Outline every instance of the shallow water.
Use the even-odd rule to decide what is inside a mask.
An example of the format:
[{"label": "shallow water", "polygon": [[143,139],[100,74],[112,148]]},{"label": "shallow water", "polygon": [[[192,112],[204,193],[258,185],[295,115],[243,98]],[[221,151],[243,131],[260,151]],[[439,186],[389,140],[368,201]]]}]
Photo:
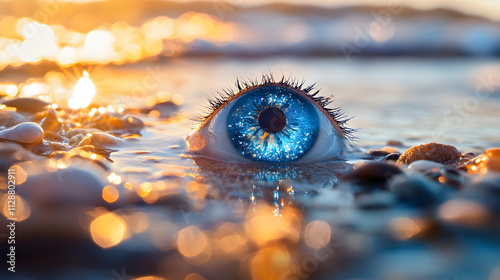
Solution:
[{"label": "shallow water", "polygon": [[[473,151],[481,153],[487,148],[500,146],[498,115],[500,104],[500,61],[473,59],[440,59],[404,58],[386,59],[302,58],[281,57],[245,59],[213,58],[177,59],[115,67],[107,66],[93,71],[93,79],[100,90],[95,103],[128,108],[147,107],[147,97],[164,90],[184,100],[170,118],[159,118],[143,114],[137,115],[147,123],[140,137],[130,137],[111,154],[110,171],[120,175],[120,182],[109,181],[119,192],[118,201],[94,209],[95,201],[81,206],[57,204],[39,210],[36,198],[27,196],[28,203],[32,203],[32,216],[26,220],[25,230],[18,230],[26,245],[19,253],[19,261],[37,269],[21,271],[30,280],[42,274],[57,279],[120,279],[119,275],[160,275],[169,279],[186,279],[186,274],[195,272],[207,279],[293,279],[303,274],[314,279],[331,279],[332,275],[345,279],[396,279],[481,279],[492,274],[500,262],[497,255],[498,241],[494,236],[498,226],[490,225],[494,230],[470,228],[463,229],[436,221],[437,207],[417,208],[400,206],[360,209],[361,200],[368,198],[375,205],[392,205],[393,194],[386,191],[364,194],[351,185],[339,182],[339,176],[352,168],[354,164],[367,158],[366,150],[385,147],[388,140],[400,140],[405,146],[396,148],[401,152],[414,145],[431,142],[451,144],[462,152]],[[187,150],[185,138],[198,124],[193,119],[202,114],[207,98],[218,90],[233,85],[237,77],[257,78],[266,73],[288,76],[311,83],[317,82],[323,95],[335,94],[335,103],[349,116],[355,117],[347,124],[358,131],[353,146],[342,161],[329,161],[311,164],[263,165],[227,163],[192,157]],[[109,248],[95,237],[90,222],[104,216],[107,210],[118,216],[110,218],[111,222],[122,219],[128,232]],[[29,248],[52,242],[66,245],[58,248],[45,260],[40,260]],[[447,186],[441,192],[438,204],[453,195]],[[52,224],[55,231],[38,233],[44,223]],[[56,260],[61,261],[61,268],[54,270],[47,265]],[[60,255],[73,255],[71,259],[58,259]],[[65,224],[76,219],[79,225]],[[309,268],[311,258],[317,266]],[[489,82],[481,87],[481,78]],[[316,256],[325,253],[326,260]],[[301,273],[292,269],[299,266]]]},{"label": "shallow water", "polygon": [[[328,59],[320,58],[315,59],[280,58],[276,59],[221,59],[170,60],[158,65],[145,65],[149,69],[155,69],[159,82],[156,89],[183,95],[184,101],[180,108],[179,116],[172,121],[162,122],[145,118],[155,126],[146,128],[139,142],[127,145],[112,156],[118,169],[128,166],[129,160],[137,158],[132,152],[154,146],[149,156],[161,158],[169,164],[187,167],[197,167],[180,155],[186,155],[185,137],[197,126],[196,118],[204,113],[208,97],[215,95],[218,90],[233,86],[237,77],[260,79],[261,74],[272,73],[278,78],[283,75],[311,83],[316,83],[322,95],[335,95],[335,101],[331,106],[340,107],[349,116],[354,118],[347,124],[358,130],[354,144],[364,150],[384,147],[387,140],[399,140],[409,147],[420,143],[437,142],[453,145],[462,151],[481,151],[487,148],[500,145],[497,133],[500,128],[497,109],[500,105],[500,88],[498,78],[500,74],[500,61],[473,59],[424,59],[420,58],[376,59],[361,59],[349,61],[343,58]],[[151,76],[140,65],[111,71],[112,76],[118,76],[123,71],[136,71],[138,85]],[[128,84],[126,89],[120,89],[120,83],[116,83],[115,91],[123,95],[131,88]],[[158,171],[151,163],[150,172]],[[179,148],[171,149],[172,144]],[[133,95],[134,89],[127,96]]]}]

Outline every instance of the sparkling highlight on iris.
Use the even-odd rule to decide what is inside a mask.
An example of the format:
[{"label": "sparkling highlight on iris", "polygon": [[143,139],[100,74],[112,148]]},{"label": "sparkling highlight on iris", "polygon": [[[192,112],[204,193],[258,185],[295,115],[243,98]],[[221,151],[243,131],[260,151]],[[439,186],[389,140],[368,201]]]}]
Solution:
[{"label": "sparkling highlight on iris", "polygon": [[234,146],[243,156],[256,161],[267,162],[289,162],[300,158],[313,146],[319,132],[319,119],[313,104],[292,90],[277,86],[264,86],[251,90],[237,99],[229,114],[227,125],[229,135]]}]

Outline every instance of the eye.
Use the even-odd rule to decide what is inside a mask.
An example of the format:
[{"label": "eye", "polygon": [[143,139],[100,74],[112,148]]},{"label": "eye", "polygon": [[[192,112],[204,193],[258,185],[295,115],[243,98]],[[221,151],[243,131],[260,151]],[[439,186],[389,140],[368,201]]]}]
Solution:
[{"label": "eye", "polygon": [[279,163],[292,162],[309,162],[330,159],[340,155],[345,148],[346,140],[353,138],[350,134],[354,131],[344,126],[347,120],[338,108],[332,109],[326,108],[331,102],[331,97],[318,97],[318,91],[313,91],[313,86],[303,88],[303,84],[287,80],[275,81],[271,76],[265,75],[261,83],[242,81],[237,81],[238,92],[225,91],[220,97],[210,100],[210,112],[202,121],[199,128],[187,137],[188,145],[190,152],[199,155],[225,161],[249,161]]}]

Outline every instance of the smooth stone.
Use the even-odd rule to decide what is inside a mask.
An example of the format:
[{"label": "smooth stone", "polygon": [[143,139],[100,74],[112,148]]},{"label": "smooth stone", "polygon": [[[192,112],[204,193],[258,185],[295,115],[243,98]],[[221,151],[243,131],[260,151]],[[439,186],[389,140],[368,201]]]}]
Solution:
[{"label": "smooth stone", "polygon": [[144,127],[144,122],[139,118],[135,116],[130,115],[126,114],[128,115],[124,115],[122,118],[121,117],[122,123],[125,129],[132,129],[138,132]]},{"label": "smooth stone", "polygon": [[16,108],[17,110],[26,112],[33,113],[39,112],[44,110],[50,103],[44,101],[36,98],[31,98],[25,97],[27,98],[18,98],[5,101],[2,103],[3,105]]},{"label": "smooth stone", "polygon": [[73,137],[76,135],[84,135],[84,136],[89,133],[96,132],[100,131],[96,129],[91,129],[77,128],[73,128],[66,133],[66,137],[71,139]]},{"label": "smooth stone", "polygon": [[74,136],[69,140],[69,144],[70,146],[74,146],[76,145],[80,142],[85,138],[85,136],[81,134],[78,134]]},{"label": "smooth stone", "polygon": [[442,168],[443,166],[443,164],[437,162],[426,160],[417,160],[409,165],[408,168],[409,169],[413,171],[416,171],[421,172],[435,168]]},{"label": "smooth stone", "polygon": [[104,114],[99,114],[94,115],[90,121],[90,126],[94,128],[96,128],[103,131],[109,131],[123,128],[122,115],[118,114],[120,113],[107,112]]},{"label": "smooth stone", "polygon": [[342,176],[342,179],[346,181],[351,181],[354,183],[366,185],[365,184],[371,185],[385,184],[388,180],[394,176],[403,173],[397,166],[384,162],[380,162],[374,161],[372,162],[368,162],[356,167],[353,170]]},{"label": "smooth stone", "polygon": [[61,127],[61,123],[56,119],[52,119],[52,118],[47,117],[45,118],[44,118],[40,124],[40,125],[45,132],[55,132],[59,131]]},{"label": "smooth stone", "polygon": [[395,140],[388,140],[386,143],[386,145],[390,146],[399,147],[404,147],[404,145],[401,141]]},{"label": "smooth stone", "polygon": [[28,150],[24,149],[23,147],[18,144],[11,142],[0,142],[0,172],[4,173],[14,164],[19,162],[30,161],[36,159],[36,156]]},{"label": "smooth stone", "polygon": [[414,175],[412,176],[400,176],[394,177],[389,184],[389,188],[393,191],[401,202],[415,206],[425,206],[439,202],[441,198],[441,191],[442,189],[440,185],[432,181],[431,181],[420,175]]},{"label": "smooth stone", "polygon": [[22,115],[14,111],[6,110],[0,110],[0,125],[8,127],[10,127],[23,122],[27,119]]},{"label": "smooth stone", "polygon": [[389,154],[389,152],[383,150],[379,150],[374,149],[370,150],[366,153],[372,156],[377,157],[385,156]]},{"label": "smooth stone", "polygon": [[88,161],[75,161],[67,167],[62,169],[50,170],[51,162],[57,161],[54,158],[49,160],[37,162],[36,166],[24,165],[19,165],[24,169],[28,176],[25,182],[19,185],[19,193],[29,201],[38,202],[45,205],[73,205],[77,203],[87,206],[99,204],[103,202],[102,197],[102,190],[106,185],[106,175],[100,167]]},{"label": "smooth stone", "polygon": [[494,149],[488,149],[485,153],[478,156],[470,160],[462,167],[469,172],[474,174],[475,173],[484,174],[489,173],[493,173],[495,174],[500,172],[500,156],[497,156],[497,151]]},{"label": "smooth stone", "polygon": [[468,153],[463,153],[461,156],[461,161],[467,161],[473,158],[477,157],[477,154],[473,152],[466,152]]},{"label": "smooth stone", "polygon": [[436,162],[444,164],[455,164],[459,162],[462,154],[453,146],[435,143],[429,143],[412,147],[403,153],[399,159],[398,158],[398,163],[410,164],[415,161],[420,160],[427,160]]},{"label": "smooth stone", "polygon": [[0,131],[0,139],[2,139],[25,144],[32,144],[40,142],[43,139],[44,133],[43,129],[37,124],[32,122],[26,122],[14,126],[4,130]]},{"label": "smooth stone", "polygon": [[80,146],[89,145],[105,147],[108,146],[114,146],[120,144],[123,140],[115,136],[102,132],[94,132],[90,135],[88,135],[83,139],[82,139],[78,145]]},{"label": "smooth stone", "polygon": [[383,159],[386,160],[390,160],[397,161],[399,158],[401,154],[399,153],[392,153],[388,155]]},{"label": "smooth stone", "polygon": [[485,154],[490,157],[500,158],[500,148],[490,148],[485,151]]},{"label": "smooth stone", "polygon": [[500,157],[488,157],[485,163],[486,169],[487,167],[487,172],[492,172],[490,171],[496,172],[500,172]]},{"label": "smooth stone", "polygon": [[56,110],[52,108],[49,108],[45,110],[45,115],[49,118],[56,120],[58,119],[58,114]]},{"label": "smooth stone", "polygon": [[160,115],[160,117],[168,117],[172,115],[172,113],[178,110],[179,106],[174,103],[170,101],[166,101],[168,102],[161,102],[154,105],[150,110],[150,111],[153,110],[158,111]]}]

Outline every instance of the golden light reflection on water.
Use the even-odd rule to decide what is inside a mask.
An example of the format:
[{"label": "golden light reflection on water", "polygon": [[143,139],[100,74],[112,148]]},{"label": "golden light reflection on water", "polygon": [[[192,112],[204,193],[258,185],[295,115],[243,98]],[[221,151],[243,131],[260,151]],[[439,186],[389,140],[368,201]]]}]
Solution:
[{"label": "golden light reflection on water", "polygon": [[106,213],[99,216],[92,221],[90,228],[91,235],[95,243],[103,248],[107,248],[115,246],[120,243],[123,239],[127,230],[126,225],[123,219],[119,216],[113,213]]},{"label": "golden light reflection on water", "polygon": [[300,236],[301,220],[301,216],[299,211],[290,207],[284,208],[282,216],[275,216],[275,209],[273,206],[265,205],[257,205],[256,207],[248,212],[245,221],[245,231],[248,237],[258,245],[261,246],[271,241],[283,238],[286,238],[293,242],[297,242]]},{"label": "golden light reflection on water", "polygon": [[134,278],[134,280],[166,280],[166,279],[161,277],[155,276],[142,276],[144,277]]},{"label": "golden light reflection on water", "polygon": [[391,229],[396,238],[400,240],[407,240],[411,238],[422,231],[421,227],[416,221],[406,217],[395,218],[391,223]]},{"label": "golden light reflection on water", "polygon": [[483,206],[476,202],[459,199],[455,199],[447,202],[442,205],[439,209],[439,215],[442,219],[451,223],[455,223],[472,226],[476,226],[481,224],[485,222],[490,215],[488,210]]},{"label": "golden light reflection on water", "polygon": [[177,226],[169,222],[161,221],[159,222],[152,223],[151,230],[151,240],[154,246],[161,250],[167,251],[173,248],[176,244],[176,240],[174,240],[174,236],[177,232]]},{"label": "golden light reflection on water", "polygon": [[149,223],[149,219],[147,215],[147,214],[140,212],[136,212],[131,215],[126,217],[126,222],[129,229],[135,233],[139,233],[145,231],[148,227]]},{"label": "golden light reflection on water", "polygon": [[322,221],[313,221],[308,223],[305,229],[305,241],[308,246],[312,248],[318,249],[323,247],[327,245],[330,241],[331,235],[331,228],[326,222]]},{"label": "golden light reflection on water", "polygon": [[190,226],[185,228],[179,232],[177,239],[177,247],[180,253],[184,256],[188,258],[192,258],[197,256],[201,254],[207,247],[208,243],[208,238],[204,232],[194,226]]},{"label": "golden light reflection on water", "polygon": [[13,165],[10,169],[15,169],[15,179],[16,185],[19,185],[25,182],[27,178],[27,173],[21,166],[17,165]]},{"label": "golden light reflection on water", "polygon": [[263,249],[258,252],[253,259],[251,265],[251,273],[252,279],[257,280],[268,280],[282,279],[286,272],[288,272],[290,268],[290,257],[287,248],[283,244],[279,243]]},{"label": "golden light reflection on water", "polygon": [[113,186],[109,186],[109,185],[105,187],[102,192],[102,196],[105,201],[109,203],[113,203],[114,202],[118,199],[119,195],[119,193],[117,189]]},{"label": "golden light reflection on water", "polygon": [[229,254],[233,254],[240,255],[246,251],[246,245],[247,239],[242,233],[240,228],[236,225],[232,223],[225,223],[220,225],[215,232],[215,235],[217,239],[217,243],[220,248],[224,253]]},{"label": "golden light reflection on water", "polygon": [[205,280],[205,278],[200,275],[195,273],[190,273],[192,274],[187,275],[185,279],[183,280]]},{"label": "golden light reflection on water", "polygon": [[203,13],[187,12],[175,19],[165,16],[160,16],[145,22],[140,26],[134,27],[123,21],[117,22],[110,26],[103,26],[85,33],[72,30],[60,25],[49,25],[40,23],[28,17],[19,18],[9,17],[3,19],[0,23],[2,30],[15,30],[15,32],[5,32],[4,37],[0,37],[0,70],[9,65],[18,66],[28,63],[36,63],[44,60],[55,62],[63,67],[69,67],[78,63],[90,63],[105,64],[109,63],[122,64],[126,62],[135,62],[145,58],[162,54],[167,56],[182,52],[185,44],[196,39],[200,39],[218,43],[230,41],[236,33],[235,24],[222,22],[212,16]]},{"label": "golden light reflection on water", "polygon": [[[17,218],[16,222],[22,221],[28,218],[31,213],[31,209],[29,205],[20,195],[16,194],[14,200],[9,200],[9,194],[4,194],[0,200],[0,204],[3,215],[7,218]],[[12,201],[15,201],[15,205],[12,204]],[[11,212],[15,214],[11,216]]]}]

